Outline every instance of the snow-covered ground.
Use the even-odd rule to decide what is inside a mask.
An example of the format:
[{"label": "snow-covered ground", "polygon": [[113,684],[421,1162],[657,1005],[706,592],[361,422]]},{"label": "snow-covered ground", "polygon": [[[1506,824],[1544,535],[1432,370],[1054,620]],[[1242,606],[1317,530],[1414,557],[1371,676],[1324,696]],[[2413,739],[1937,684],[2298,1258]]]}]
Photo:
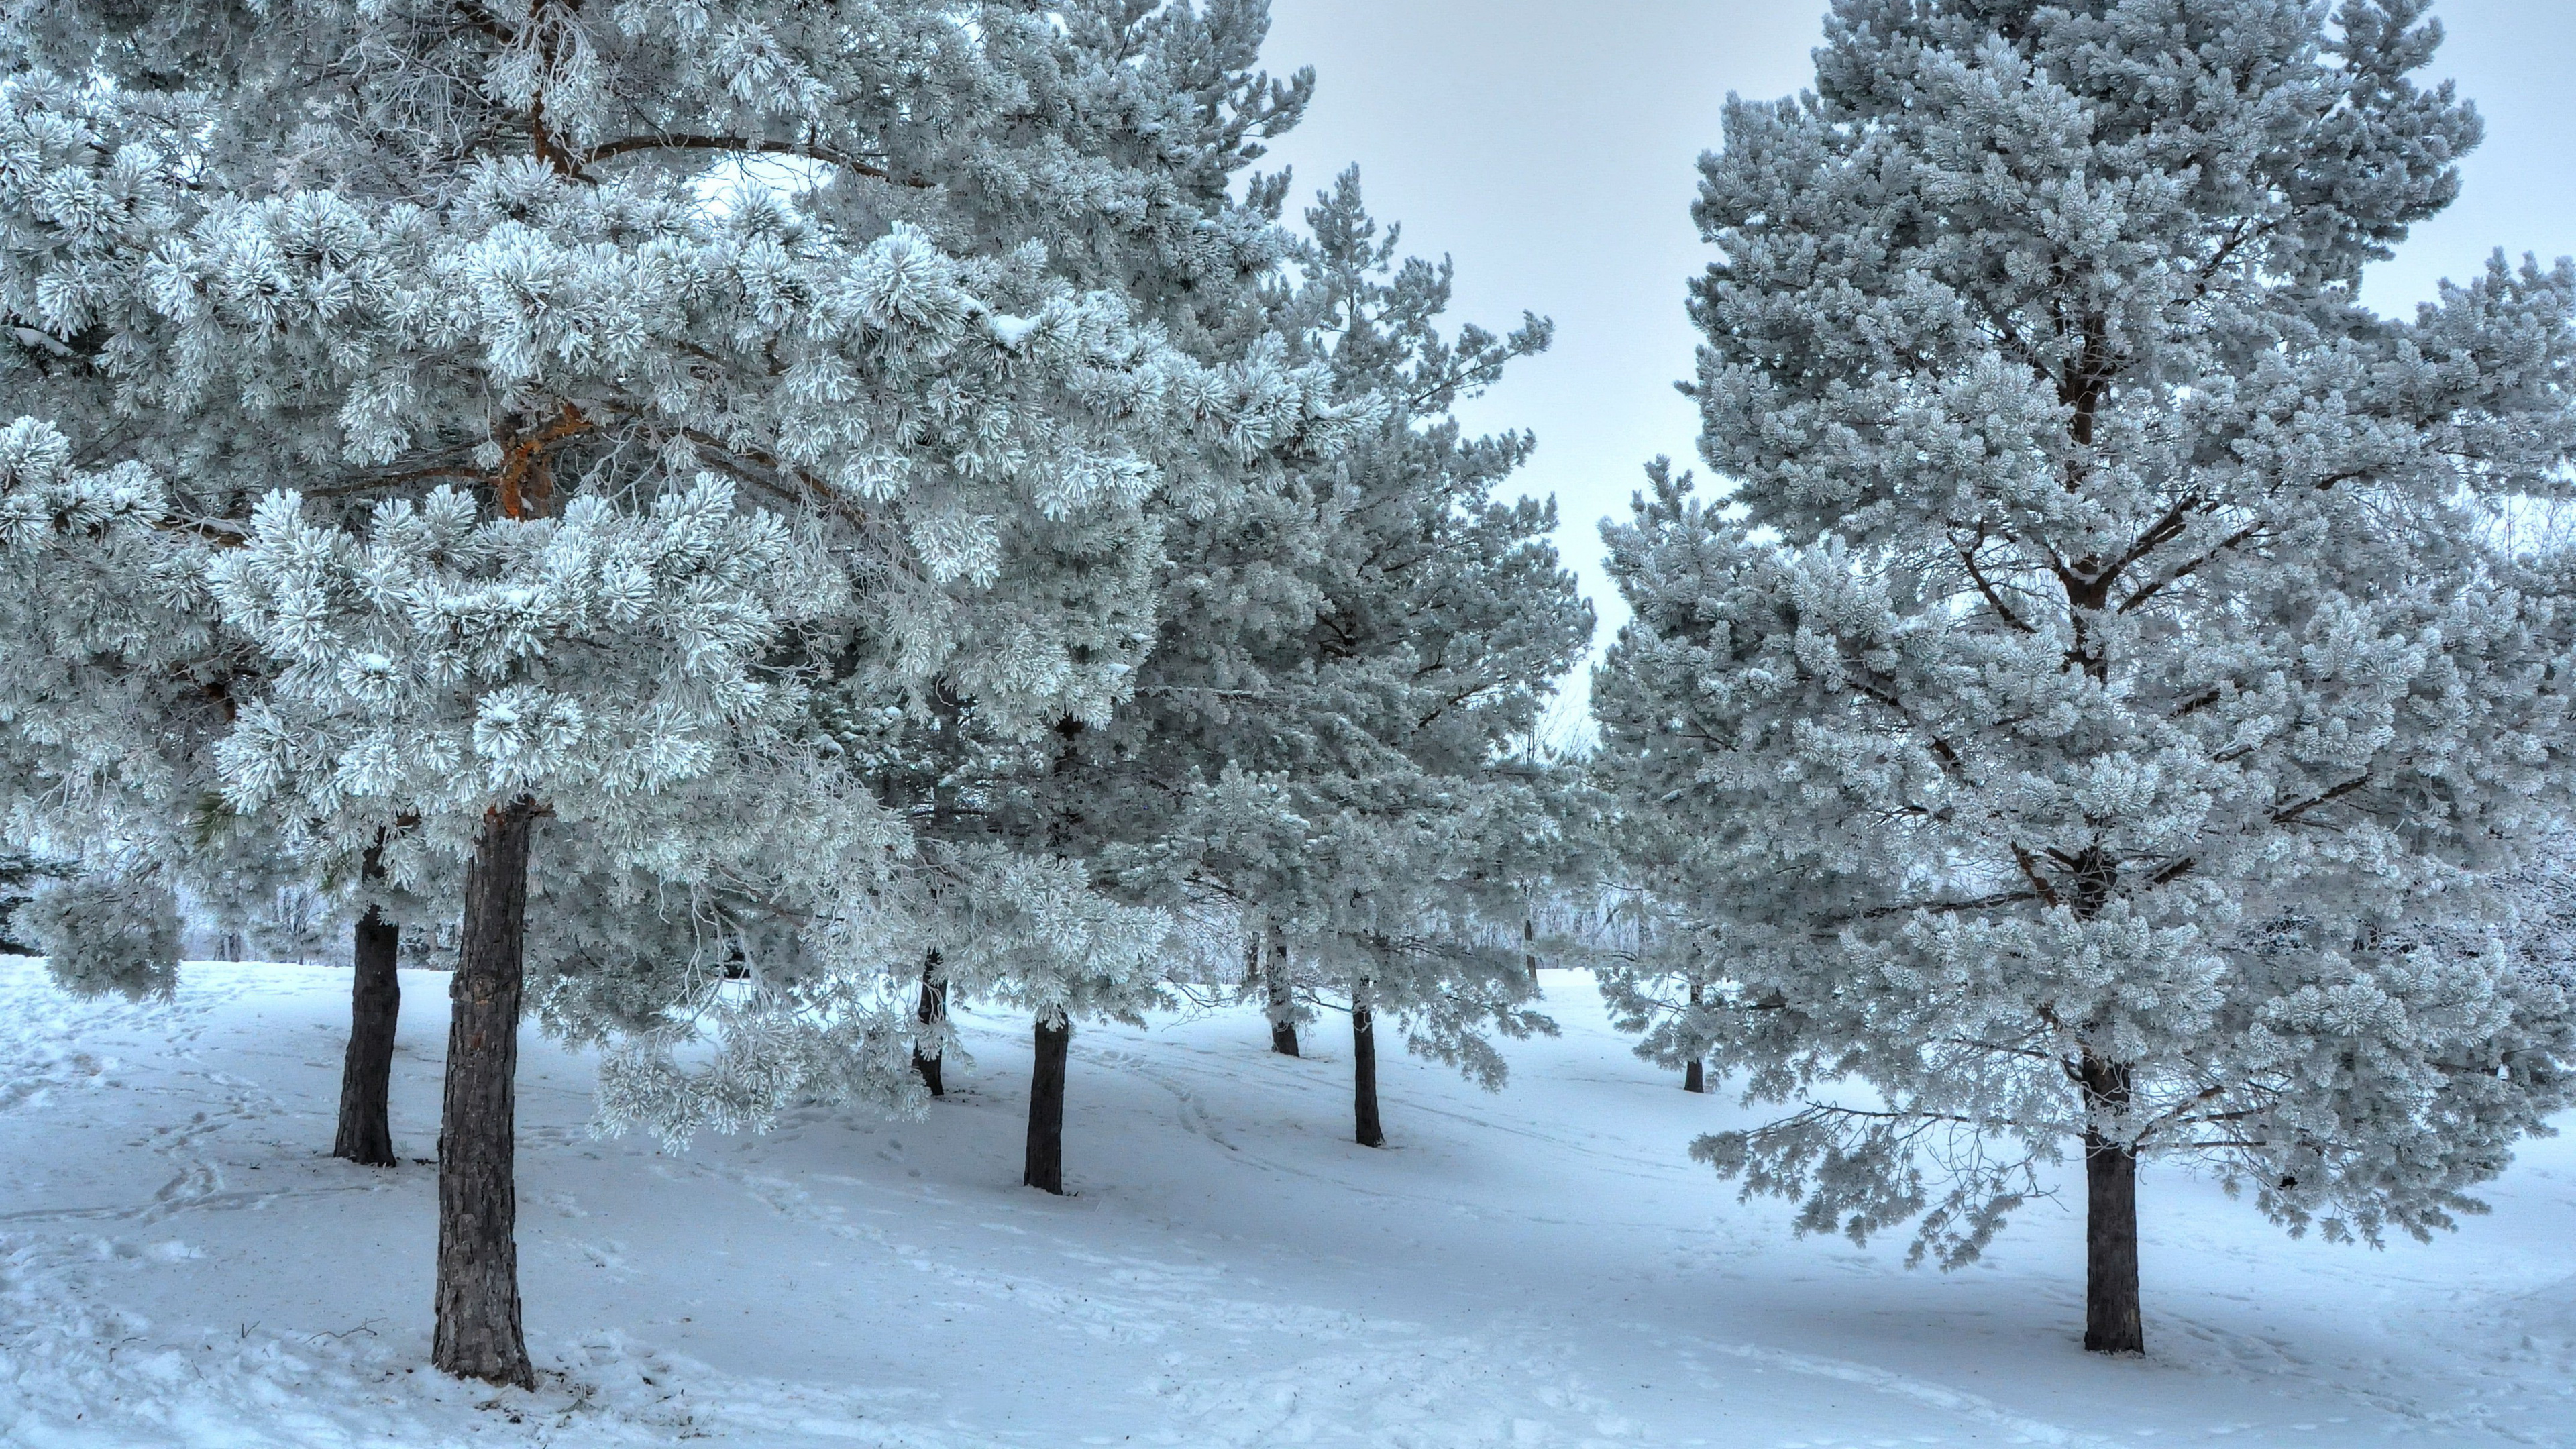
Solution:
[{"label": "snow-covered ground", "polygon": [[[1902,1245],[1792,1239],[1775,1204],[1742,1205],[1683,1153],[1689,1137],[1736,1114],[1729,1099],[1690,1097],[1627,1053],[1582,977],[1550,974],[1562,1039],[1515,1045],[1513,1085],[1496,1097],[1400,1056],[1384,1063],[1389,1151],[1349,1143],[1346,1046],[1326,1023],[1308,1060],[1272,1056],[1251,1013],[1077,1033],[1067,1135],[1070,1199],[1017,1186],[1026,1054],[1016,1022],[967,1023],[980,1065],[921,1123],[805,1110],[765,1137],[705,1140],[684,1156],[586,1134],[590,1063],[530,1035],[521,1073],[520,1236],[526,1327],[546,1380],[534,1394],[464,1385],[426,1370],[435,1172],[424,1163],[378,1172],[328,1159],[348,977],[308,967],[191,964],[175,1004],[74,1003],[28,962],[0,961],[0,1444],[50,1445],[661,1444],[696,1437],[758,1445],[1994,1445],[2576,1443],[2576,1150],[2539,1142],[2490,1194],[2497,1211],[2443,1242],[2370,1251],[2288,1240],[2207,1183],[2160,1171],[2144,1184],[2150,1358],[2100,1362],[2079,1351],[2079,1221],[2056,1203],[2027,1210],[1985,1265],[1951,1275],[1902,1267]],[[393,1122],[402,1152],[433,1151],[446,978],[408,973]]]}]

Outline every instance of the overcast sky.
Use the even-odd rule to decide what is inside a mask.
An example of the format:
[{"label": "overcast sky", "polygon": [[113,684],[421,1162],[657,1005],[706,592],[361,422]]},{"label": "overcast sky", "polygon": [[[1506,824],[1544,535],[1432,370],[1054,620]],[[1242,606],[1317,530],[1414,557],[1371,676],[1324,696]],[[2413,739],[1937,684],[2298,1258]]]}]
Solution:
[{"label": "overcast sky", "polygon": [[[1797,0],[1272,0],[1274,24],[1264,60],[1276,73],[1314,65],[1320,88],[1307,120],[1263,164],[1293,164],[1298,207],[1347,163],[1360,164],[1375,214],[1403,222],[1408,251],[1453,256],[1458,268],[1456,317],[1506,328],[1527,308],[1557,321],[1558,342],[1466,412],[1471,427],[1533,429],[1540,451],[1521,479],[1527,492],[1557,496],[1564,525],[1557,540],[1602,614],[1604,644],[1623,614],[1598,570],[1597,520],[1625,509],[1643,461],[1661,452],[1692,461],[1696,414],[1670,385],[1690,372],[1695,335],[1682,313],[1685,282],[1710,259],[1688,218],[1698,153],[1720,143],[1719,111],[1729,91],[1770,99],[1808,86],[1824,5]],[[2431,296],[2438,279],[2473,273],[2495,246],[2552,259],[2576,250],[2576,9],[2571,0],[2447,0],[2436,7],[2450,36],[2434,71],[2456,80],[2488,119],[2488,140],[2464,165],[2464,197],[2367,279],[2367,295],[2384,310]]]}]

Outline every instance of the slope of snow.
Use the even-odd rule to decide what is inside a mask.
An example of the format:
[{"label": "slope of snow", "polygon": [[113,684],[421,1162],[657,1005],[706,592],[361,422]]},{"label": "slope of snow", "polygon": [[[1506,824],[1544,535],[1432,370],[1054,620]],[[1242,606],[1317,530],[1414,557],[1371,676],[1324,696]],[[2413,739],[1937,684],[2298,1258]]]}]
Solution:
[{"label": "slope of snow", "polygon": [[[1776,1204],[1744,1205],[1683,1155],[1690,1136],[1740,1115],[1728,1099],[1692,1097],[1628,1054],[1581,977],[1549,976],[1563,1038],[1513,1047],[1514,1083],[1497,1097],[1402,1058],[1383,1063],[1390,1151],[1349,1143],[1346,1045],[1326,1022],[1309,1060],[1273,1057],[1253,1012],[1077,1032],[1067,1131],[1070,1199],[1017,1186],[1027,1052],[1018,1023],[981,1017],[964,1024],[980,1065],[921,1123],[810,1109],[764,1137],[706,1139],[684,1156],[588,1135],[590,1062],[530,1035],[521,1064],[520,1237],[527,1330],[546,1379],[533,1394],[459,1383],[427,1370],[434,1169],[365,1170],[327,1158],[349,978],[325,968],[191,964],[171,1005],[71,1002],[31,963],[0,959],[0,1443],[14,1445],[624,1445],[697,1438],[756,1445],[1598,1446],[2570,1444],[2576,1434],[2576,1150],[2543,1141],[2489,1194],[2498,1210],[2447,1241],[2372,1252],[2289,1240],[2207,1184],[2163,1170],[2144,1183],[2150,1358],[2107,1363],[2080,1352],[2080,1224],[2068,1203],[2028,1209],[1984,1265],[1951,1275],[1902,1268],[1902,1245],[1791,1238]],[[407,972],[393,1120],[400,1151],[432,1154],[446,1008],[443,976]]]}]

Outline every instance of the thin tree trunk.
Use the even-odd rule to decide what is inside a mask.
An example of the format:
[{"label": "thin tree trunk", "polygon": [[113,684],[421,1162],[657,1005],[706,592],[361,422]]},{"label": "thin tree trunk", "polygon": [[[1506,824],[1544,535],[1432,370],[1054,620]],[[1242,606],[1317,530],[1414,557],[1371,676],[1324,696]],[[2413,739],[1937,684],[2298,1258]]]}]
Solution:
[{"label": "thin tree trunk", "polygon": [[1356,1140],[1360,1145],[1374,1148],[1383,1146],[1385,1140],[1380,1121],[1376,1074],[1373,1010],[1370,997],[1370,983],[1364,979],[1354,983],[1352,1010],[1354,1041],[1354,1077]]},{"label": "thin tree trunk", "polygon": [[[1687,1064],[1684,1091],[1694,1093],[1705,1093],[1703,1058],[1695,1057]],[[1699,1009],[1703,1004],[1703,986],[1695,977],[1690,980],[1688,1001],[1691,1008],[1691,1029],[1696,1033],[1700,1028],[1696,1019]]]},{"label": "thin tree trunk", "polygon": [[372,905],[354,927],[352,1018],[346,1049],[334,1155],[368,1166],[394,1166],[397,1161],[390,1138],[388,1101],[391,1064],[399,1018],[400,990],[397,973],[399,928]]},{"label": "thin tree trunk", "polygon": [[1294,1057],[1301,1055],[1296,1023],[1293,981],[1283,932],[1274,926],[1269,928],[1261,965],[1268,1001],[1267,1012],[1271,1025],[1271,1042],[1274,1052]]},{"label": "thin tree trunk", "polygon": [[1035,1057],[1025,1156],[1024,1185],[1062,1196],[1062,1129],[1071,1026],[1069,1017],[1052,1026],[1041,1018],[1035,1026]]},{"label": "thin tree trunk", "polygon": [[[946,985],[933,979],[941,958],[935,950],[927,953],[922,973],[916,1016],[919,1022],[926,1026],[944,1021]],[[942,1056],[926,1054],[917,1039],[912,1050],[912,1063],[933,1098],[944,1097]]]},{"label": "thin tree trunk", "polygon": [[1525,915],[1523,937],[1524,948],[1523,961],[1525,972],[1531,985],[1535,988],[1540,982],[1540,966],[1535,950],[1535,928],[1534,915]]},{"label": "thin tree trunk", "polygon": [[[2087,1186],[2087,1272],[2085,1349],[2103,1353],[2144,1353],[2140,1290],[2136,1195],[2137,1157],[2132,1144],[2107,1139],[2089,1125],[2084,1139]],[[2088,1109],[2119,1111],[2128,1106],[2132,1084],[2130,1070],[2124,1065],[2101,1062],[2087,1055],[2080,1070]]]},{"label": "thin tree trunk", "polygon": [[[933,679],[927,697],[935,729],[934,753],[937,769],[930,783],[931,816],[927,833],[934,842],[950,841],[955,823],[959,777],[965,749],[962,733],[965,703],[948,679]],[[917,1014],[924,1025],[944,1020],[947,985],[935,978],[942,958],[936,949],[925,952]],[[916,1039],[912,1054],[913,1066],[933,1098],[945,1096],[942,1058],[926,1054]],[[930,899],[936,904],[940,891],[933,885]]]},{"label": "thin tree trunk", "polygon": [[440,1142],[439,1227],[433,1363],[446,1373],[531,1388],[536,1380],[524,1345],[515,1255],[514,1088],[517,1031],[523,987],[524,921],[533,802],[523,799],[487,812],[467,879],[460,955],[451,990],[452,1014]]}]

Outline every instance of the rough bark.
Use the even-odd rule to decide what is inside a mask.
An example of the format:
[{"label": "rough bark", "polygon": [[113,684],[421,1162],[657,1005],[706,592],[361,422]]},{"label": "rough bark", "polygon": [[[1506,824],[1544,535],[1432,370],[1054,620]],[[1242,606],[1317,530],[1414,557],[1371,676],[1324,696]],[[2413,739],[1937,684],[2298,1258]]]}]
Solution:
[{"label": "rough bark", "polygon": [[[2107,1139],[2089,1125],[2084,1139],[2087,1188],[2087,1269],[2085,1349],[2098,1353],[2144,1353],[2137,1230],[2136,1181],[2137,1157],[2132,1143]],[[2087,1057],[2080,1071],[2088,1109],[2117,1112],[2128,1106],[2132,1076],[2128,1067]]]},{"label": "rough bark", "polygon": [[[946,985],[934,978],[941,959],[935,950],[927,953],[922,974],[916,1014],[918,1021],[926,1026],[941,1022],[945,1015]],[[917,1039],[912,1052],[913,1066],[933,1098],[944,1097],[942,1057],[925,1053]]]},{"label": "rough bark", "polygon": [[534,1387],[534,1373],[524,1345],[515,1257],[514,1088],[517,1031],[523,988],[523,946],[530,826],[537,807],[525,799],[487,812],[466,883],[460,958],[451,989],[452,1015],[439,1152],[439,1229],[433,1362],[441,1371],[500,1384]]},{"label": "rough bark", "polygon": [[1283,933],[1274,926],[1268,930],[1266,948],[1262,952],[1261,970],[1267,997],[1267,1011],[1271,1026],[1271,1042],[1274,1052],[1294,1057],[1301,1055],[1295,1016],[1292,976]]},{"label": "rough bark", "polygon": [[1024,1185],[1062,1196],[1062,1128],[1071,1025],[1068,1017],[1051,1026],[1042,1018],[1035,1026],[1035,1058],[1025,1154]]},{"label": "rough bark", "polygon": [[1369,1147],[1383,1147],[1385,1140],[1380,1121],[1377,1089],[1373,1010],[1370,998],[1370,983],[1364,980],[1354,984],[1352,1013],[1354,1044],[1354,1090],[1357,1143]]},{"label": "rough bark", "polygon": [[1705,1093],[1704,1067],[1702,1060],[1694,1059],[1686,1064],[1684,1090],[1691,1093]]},{"label": "rough bark", "polygon": [[333,1155],[368,1166],[393,1166],[397,1162],[390,1136],[388,1103],[390,1072],[399,1018],[400,991],[397,973],[399,928],[372,905],[354,927],[352,1017],[346,1052]]}]

